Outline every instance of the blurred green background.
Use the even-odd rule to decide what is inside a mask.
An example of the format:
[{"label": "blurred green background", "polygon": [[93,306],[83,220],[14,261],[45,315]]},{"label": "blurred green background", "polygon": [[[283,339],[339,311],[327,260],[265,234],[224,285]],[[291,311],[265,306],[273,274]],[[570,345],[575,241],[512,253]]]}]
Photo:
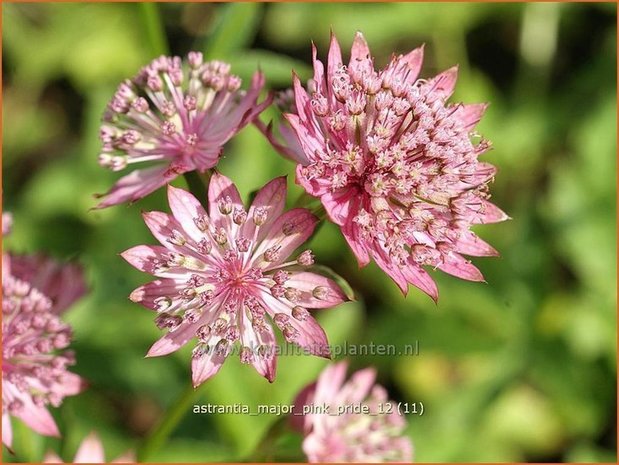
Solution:
[{"label": "blurred green background", "polygon": [[[409,416],[407,432],[415,443],[416,461],[616,461],[616,6],[612,4],[157,4],[3,4],[3,163],[4,209],[14,212],[14,230],[4,247],[19,254],[43,251],[60,259],[76,259],[84,265],[91,292],[65,315],[75,329],[76,371],[90,381],[90,388],[53,411],[65,436],[60,440],[41,438],[16,425],[15,456],[3,452],[4,461],[38,461],[50,447],[69,460],[88,431],[97,430],[111,460],[128,448],[138,449],[189,384],[189,348],[164,358],[143,359],[148,348],[159,335],[150,312],[128,301],[129,292],[150,278],[127,265],[117,254],[136,244],[154,243],[141,219],[140,210],[168,209],[161,191],[136,204],[92,212],[94,192],[105,192],[119,176],[97,166],[99,118],[118,83],[164,50],[181,55],[195,48],[232,63],[234,71],[246,79],[260,65],[273,89],[289,87],[292,67],[306,80],[310,74],[310,40],[325,59],[331,27],[347,55],[355,30],[363,30],[379,66],[386,64],[392,51],[403,52],[426,43],[425,77],[459,63],[460,76],[454,101],[492,103],[478,130],[495,144],[484,158],[499,167],[492,197],[514,220],[476,230],[501,252],[501,258],[475,260],[489,284],[469,283],[435,272],[441,295],[438,306],[414,287],[405,300],[392,282],[373,264],[360,271],[335,227],[324,225],[310,244],[319,260],[347,278],[363,298],[319,315],[331,342],[420,344],[418,357],[351,357],[352,368],[377,366],[379,380],[396,400],[424,403],[424,416]],[[165,443],[156,444],[144,458],[153,461],[227,461],[248,459],[277,416],[192,415],[190,402],[228,404],[287,403],[328,364],[325,360],[308,357],[280,357],[277,379],[272,385],[234,358],[186,405],[176,405],[184,415]],[[248,127],[227,146],[219,169],[234,180],[245,195],[277,175],[288,173],[292,199],[297,195],[292,164],[278,157],[254,127]],[[291,433],[280,439],[263,459],[302,460],[299,436]]]}]

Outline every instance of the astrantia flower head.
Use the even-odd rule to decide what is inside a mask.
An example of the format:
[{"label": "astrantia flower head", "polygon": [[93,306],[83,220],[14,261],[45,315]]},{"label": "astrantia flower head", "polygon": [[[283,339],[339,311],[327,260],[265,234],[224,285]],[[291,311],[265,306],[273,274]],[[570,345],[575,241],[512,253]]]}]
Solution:
[{"label": "astrantia flower head", "polygon": [[[73,463],[108,463],[105,459],[105,453],[102,442],[94,432],[88,435],[81,443],[72,462]],[[133,452],[127,452],[109,463],[132,463],[136,461],[135,456]],[[48,452],[45,456],[44,463],[64,463],[59,456],[52,452]]]},{"label": "astrantia flower head", "polygon": [[[310,462],[364,462],[368,463],[387,462],[411,462],[413,453],[413,448],[410,439],[402,434],[406,424],[405,419],[397,413],[397,409],[388,399],[387,393],[382,386],[375,384],[376,372],[370,368],[356,372],[345,382],[347,363],[342,362],[326,367],[316,382],[302,391],[295,402],[295,412],[300,413],[304,405],[320,407],[329,406],[329,413],[310,413],[298,418],[302,418],[302,428],[305,435],[302,448]],[[352,413],[351,408],[365,406],[370,413]]]},{"label": "astrantia flower head", "polygon": [[249,209],[245,209],[237,189],[228,178],[216,173],[210,181],[208,214],[194,196],[180,188],[168,187],[168,197],[172,215],[160,212],[144,213],[145,223],[162,246],[137,246],[121,254],[135,268],[161,278],[135,290],[129,298],[157,312],[156,325],[168,331],[149,351],[148,356],[167,355],[197,337],[192,361],[193,383],[197,386],[216,373],[236,342],[240,342],[240,360],[251,365],[271,382],[275,375],[275,338],[271,321],[281,330],[286,341],[298,344],[313,354],[328,357],[329,351],[326,335],[307,309],[332,307],[344,301],[345,297],[339,287],[330,279],[306,270],[315,261],[309,250],[291,257],[292,253],[310,237],[318,220],[306,209],[293,209],[284,213],[286,194],[285,178],[274,179],[259,191]]},{"label": "astrantia flower head", "polygon": [[422,267],[426,265],[468,280],[483,281],[482,274],[460,254],[476,256],[497,255],[496,251],[468,229],[473,224],[503,221],[508,217],[489,201],[488,186],[496,171],[492,165],[478,161],[478,156],[489,149],[490,144],[472,132],[485,110],[486,104],[463,105],[446,103],[455,86],[457,70],[452,68],[428,80],[417,79],[423,58],[423,47],[404,55],[394,56],[384,69],[376,71],[365,38],[358,32],[354,41],[348,66],[343,64],[338,41],[332,37],[326,71],[313,49],[314,75],[309,92],[303,88],[298,78],[294,78],[295,112],[285,115],[300,143],[300,150],[291,149],[286,155],[297,160],[297,180],[309,194],[320,198],[331,220],[339,226],[362,267],[372,259],[406,292],[410,282],[437,300],[438,293],[435,283]]},{"label": "astrantia flower head", "polygon": [[77,300],[82,297],[87,290],[82,267],[74,263],[61,263],[44,255],[24,256],[10,254],[5,257],[10,268],[10,274],[19,279],[28,283],[49,298],[52,304],[51,313],[59,314],[63,312]]},{"label": "astrantia flower head", "polygon": [[248,92],[241,90],[241,79],[230,72],[230,64],[218,61],[204,62],[201,52],[190,52],[184,62],[178,57],[159,57],[146,66],[132,79],[122,82],[104,114],[100,135],[104,147],[98,159],[101,165],[115,171],[121,170],[132,164],[146,162],[152,166],[133,171],[121,179],[104,197],[98,208],[140,199],[185,172],[197,170],[202,172],[215,166],[221,154],[223,145],[242,128],[253,120],[270,102],[269,97],[259,105],[257,101],[265,81],[261,72],[254,73]]},{"label": "astrantia flower head", "polygon": [[3,426],[2,430],[3,442],[10,448],[12,441],[12,430],[10,416],[17,417],[39,434],[58,437],[59,433],[53,418],[47,409],[49,405],[56,407],[60,405],[64,397],[79,393],[82,388],[82,381],[80,377],[68,371],[67,367],[75,363],[73,354],[66,350],[71,340],[71,329],[51,312],[52,301],[28,283],[9,275],[3,275],[3,304],[2,335],[3,339],[2,390]]}]

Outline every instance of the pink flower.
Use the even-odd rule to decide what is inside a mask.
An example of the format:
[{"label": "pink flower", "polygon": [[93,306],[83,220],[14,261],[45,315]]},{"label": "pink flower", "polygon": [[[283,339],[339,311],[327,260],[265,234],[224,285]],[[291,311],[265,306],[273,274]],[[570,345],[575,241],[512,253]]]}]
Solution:
[{"label": "pink flower", "polygon": [[307,250],[291,260],[289,256],[311,236],[318,219],[305,209],[293,209],[284,213],[286,194],[286,178],[275,178],[259,191],[249,209],[245,210],[237,189],[228,178],[216,173],[210,181],[208,214],[194,196],[183,190],[168,186],[168,197],[172,215],[160,212],[144,213],[145,223],[162,246],[138,246],[124,252],[122,256],[137,269],[155,275],[158,279],[135,290],[130,296],[131,300],[157,312],[156,325],[169,331],[151,347],[148,356],[160,356],[174,352],[194,338],[199,339],[192,356],[193,385],[197,386],[217,373],[236,341],[240,341],[240,358],[242,363],[251,363],[260,374],[273,381],[275,374],[275,336],[267,315],[282,332],[286,341],[296,343],[315,355],[329,357],[326,334],[306,309],[331,307],[345,301],[344,294],[333,280],[303,269],[313,263],[313,256]]},{"label": "pink flower", "polygon": [[285,115],[298,140],[300,148],[288,147],[287,157],[297,160],[297,181],[311,195],[320,198],[331,220],[339,226],[362,267],[372,259],[407,293],[409,282],[436,299],[438,295],[436,284],[423,267],[428,266],[467,280],[483,281],[482,273],[461,255],[482,256],[498,255],[496,251],[468,229],[472,224],[500,222],[509,217],[489,201],[488,184],[497,171],[492,165],[478,161],[478,156],[490,148],[489,142],[481,139],[472,140],[473,130],[486,108],[485,104],[446,104],[455,86],[457,70],[452,68],[428,80],[417,79],[423,58],[423,47],[404,55],[394,56],[385,69],[375,71],[368,46],[361,33],[356,34],[348,66],[343,65],[338,41],[332,37],[326,71],[313,48],[314,76],[309,94],[295,75],[294,84],[296,112]]},{"label": "pink flower", "polygon": [[[74,459],[73,459],[72,463],[106,463],[103,446],[99,438],[93,431],[85,438],[79,447]],[[132,463],[136,461],[135,456],[132,452],[127,452],[110,463]],[[44,458],[44,463],[64,463],[60,457],[53,452],[49,451]]]},{"label": "pink flower", "polygon": [[201,52],[190,52],[183,63],[179,57],[159,57],[146,66],[132,79],[121,83],[104,116],[100,136],[104,146],[98,160],[101,165],[115,171],[121,170],[134,163],[148,162],[152,166],[132,172],[119,180],[96,208],[102,208],[128,201],[136,201],[172,180],[180,174],[193,170],[204,171],[217,165],[224,144],[270,104],[270,97],[258,105],[257,100],[264,83],[264,76],[259,72],[254,74],[249,91],[241,91],[241,78],[230,73],[230,65],[217,61],[204,62]]},{"label": "pink flower", "polygon": [[11,232],[13,221],[12,214],[10,213],[2,213],[2,236],[6,236],[7,235]]},{"label": "pink flower", "polygon": [[[20,256],[7,253],[2,254],[2,276],[9,275],[26,282],[50,299],[52,303],[52,313],[59,314],[63,312],[77,300],[85,294],[86,288],[82,267],[77,264],[63,264],[43,255],[29,256]],[[9,235],[12,224],[12,214],[3,212],[3,235]]]},{"label": "pink flower", "polygon": [[[280,122],[279,126],[275,132],[272,121],[267,127],[258,118],[254,122],[255,126],[265,135],[271,144],[281,155],[290,160],[303,164],[310,163],[306,157],[295,133],[291,127],[285,120]],[[289,89],[275,93],[273,102],[279,111],[286,113],[295,113],[294,98],[294,93],[292,89]]]},{"label": "pink flower", "polygon": [[29,256],[17,256],[12,254],[5,257],[9,264],[10,273],[15,277],[26,282],[44,294],[52,303],[51,313],[59,314],[63,312],[86,293],[86,288],[82,267],[77,264],[68,263],[64,264],[55,261],[43,255]]},{"label": "pink flower", "polygon": [[48,436],[59,436],[59,431],[53,418],[47,409],[48,404],[58,408],[64,397],[77,394],[83,389],[83,383],[80,377],[68,371],[67,367],[74,364],[73,353],[66,351],[71,339],[71,329],[51,312],[52,303],[46,296],[26,282],[9,275],[3,275],[3,307],[2,330],[3,341],[2,386],[2,406],[3,410],[2,423],[3,443],[10,448],[12,441],[12,430],[10,416],[17,417],[37,433]]},{"label": "pink flower", "polygon": [[[394,404],[388,400],[387,393],[382,386],[375,384],[376,372],[370,368],[358,371],[352,375],[349,381],[345,382],[347,363],[343,362],[329,366],[322,372],[317,381],[303,390],[295,402],[295,413],[301,413],[305,405],[309,413],[303,414],[301,427],[305,435],[303,449],[309,462],[411,462],[413,453],[412,442],[403,433],[406,423],[404,418],[398,414]],[[328,408],[327,414],[320,408]],[[296,415],[293,419],[301,418]]]}]

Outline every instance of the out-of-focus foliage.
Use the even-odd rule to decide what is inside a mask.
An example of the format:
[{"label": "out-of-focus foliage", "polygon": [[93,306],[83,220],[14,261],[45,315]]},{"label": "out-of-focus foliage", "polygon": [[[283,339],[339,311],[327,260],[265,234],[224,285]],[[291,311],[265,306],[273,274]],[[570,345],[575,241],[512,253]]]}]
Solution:
[{"label": "out-of-focus foliage", "polygon": [[[133,245],[153,242],[138,212],[166,208],[163,191],[133,205],[92,212],[93,193],[106,191],[117,176],[97,166],[99,118],[116,85],[167,46],[174,55],[201,48],[212,58],[228,60],[245,80],[260,66],[273,89],[289,87],[292,68],[306,80],[310,75],[311,40],[325,58],[331,28],[337,35],[346,53],[356,29],[364,32],[379,66],[385,64],[392,52],[404,52],[426,43],[425,76],[459,63],[460,75],[455,100],[492,103],[478,130],[495,144],[487,158],[501,170],[492,188],[495,200],[514,220],[477,230],[502,253],[499,259],[476,259],[489,284],[468,283],[436,273],[441,295],[438,306],[414,288],[406,300],[374,264],[359,270],[335,226],[326,224],[310,244],[320,260],[347,278],[363,300],[319,314],[332,343],[419,344],[419,356],[351,356],[353,368],[376,365],[380,379],[397,401],[424,402],[425,415],[408,417],[417,461],[615,461],[616,453],[616,157],[616,6],[612,4],[224,4],[162,4],[149,9],[137,4],[4,4],[3,9],[3,161],[4,209],[14,212],[14,230],[4,247],[19,253],[43,251],[62,259],[77,259],[86,267],[91,293],[65,315],[75,328],[76,371],[90,381],[90,388],[55,411],[64,438],[44,439],[17,425],[14,456],[5,452],[4,461],[38,461],[49,447],[68,459],[89,430],[96,430],[106,445],[108,458],[137,447],[189,383],[189,348],[165,358],[143,359],[158,334],[151,313],[127,301],[128,292],[148,278],[125,264],[117,253]],[[193,415],[189,409],[165,445],[148,458],[154,461],[224,461],[248,458],[277,416]],[[309,357],[281,357],[276,381],[272,385],[233,358],[197,395],[196,403],[231,404],[290,404],[297,390],[314,379],[327,361]],[[289,174],[290,200],[301,192],[294,184],[293,165],[278,157],[255,128],[249,127],[227,146],[220,170],[234,179],[246,195],[277,175]],[[291,433],[280,439],[270,459],[299,460],[300,437]],[[164,40],[156,41],[159,16],[163,22]]]}]

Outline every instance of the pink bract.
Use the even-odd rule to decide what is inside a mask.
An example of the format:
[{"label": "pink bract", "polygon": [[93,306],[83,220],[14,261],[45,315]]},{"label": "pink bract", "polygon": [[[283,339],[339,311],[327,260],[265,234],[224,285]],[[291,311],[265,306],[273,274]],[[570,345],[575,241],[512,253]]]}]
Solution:
[{"label": "pink bract", "polygon": [[384,69],[376,71],[366,42],[361,33],[357,33],[352,46],[350,63],[344,66],[338,41],[332,36],[326,70],[313,47],[314,76],[308,93],[294,76],[295,111],[285,115],[290,127],[283,126],[282,140],[291,139],[286,131],[293,131],[297,138],[297,144],[288,145],[275,138],[271,130],[263,129],[279,151],[297,162],[297,181],[310,195],[320,198],[331,220],[338,225],[362,267],[372,259],[393,279],[405,295],[411,283],[435,299],[439,297],[436,284],[423,267],[428,266],[467,280],[484,281],[481,272],[462,256],[491,256],[499,253],[468,229],[475,224],[501,222],[508,216],[489,201],[488,184],[497,172],[494,166],[478,161],[478,156],[490,149],[490,143],[473,132],[486,108],[485,104],[447,104],[456,83],[457,68],[452,68],[428,80],[418,79],[423,59],[423,47],[418,48],[405,55],[394,56]]},{"label": "pink bract", "polygon": [[3,292],[3,312],[2,327],[3,345],[2,382],[2,438],[5,445],[11,448],[12,438],[11,416],[17,417],[37,433],[49,436],[59,436],[59,431],[53,418],[47,409],[48,404],[57,408],[66,396],[78,394],[82,389],[83,383],[80,377],[68,371],[67,367],[74,364],[74,355],[67,349],[71,339],[71,329],[51,312],[52,303],[46,296],[26,282],[4,273],[2,286]]},{"label": "pink bract", "polygon": [[[301,413],[304,405],[317,407],[316,412],[294,417],[302,419],[301,428],[304,434],[303,449],[309,462],[363,462],[367,463],[388,462],[412,462],[413,447],[409,438],[402,434],[406,424],[404,417],[400,416],[383,387],[375,383],[376,373],[374,369],[369,368],[358,371],[346,381],[347,362],[341,362],[329,366],[321,373],[316,383],[309,386],[300,393],[295,402],[295,413]],[[350,409],[356,406],[365,406],[370,413],[352,413]],[[320,407],[328,406],[328,413],[320,413]]]},{"label": "pink bract", "polygon": [[259,71],[254,74],[248,91],[241,90],[241,78],[230,73],[230,64],[218,61],[204,62],[201,52],[190,52],[183,62],[180,57],[159,57],[143,68],[135,77],[120,84],[104,115],[100,136],[103,146],[99,159],[99,164],[116,172],[136,163],[148,163],[148,167],[136,170],[120,179],[96,207],[101,208],[142,198],[185,172],[197,170],[203,172],[217,165],[224,144],[241,129],[256,118],[270,103],[270,97],[259,104],[258,97],[264,85],[264,76]]},{"label": "pink bract", "polygon": [[[106,463],[104,450],[102,442],[96,434],[92,432],[83,440],[78,449],[72,463]],[[132,452],[127,452],[109,463],[132,463],[136,462],[135,454]],[[58,455],[50,451],[45,456],[44,463],[64,463]]]},{"label": "pink bract", "polygon": [[234,184],[226,177],[217,173],[211,178],[208,195],[208,213],[194,196],[184,190],[168,186],[168,197],[172,215],[161,212],[144,213],[145,223],[162,246],[138,246],[124,252],[122,256],[137,269],[155,275],[158,279],[135,290],[130,296],[131,300],[157,312],[156,325],[168,331],[148,352],[148,356],[160,356],[174,352],[194,338],[199,339],[192,356],[193,385],[197,386],[218,372],[236,342],[240,342],[240,358],[243,363],[249,363],[271,382],[275,376],[275,337],[270,320],[281,330],[286,341],[296,343],[315,355],[330,357],[326,334],[307,309],[332,307],[347,299],[333,280],[307,270],[314,260],[311,252],[305,251],[294,258],[288,257],[311,236],[318,219],[305,209],[294,209],[284,212],[286,193],[286,178],[276,178],[260,189],[250,207],[246,210]]}]

